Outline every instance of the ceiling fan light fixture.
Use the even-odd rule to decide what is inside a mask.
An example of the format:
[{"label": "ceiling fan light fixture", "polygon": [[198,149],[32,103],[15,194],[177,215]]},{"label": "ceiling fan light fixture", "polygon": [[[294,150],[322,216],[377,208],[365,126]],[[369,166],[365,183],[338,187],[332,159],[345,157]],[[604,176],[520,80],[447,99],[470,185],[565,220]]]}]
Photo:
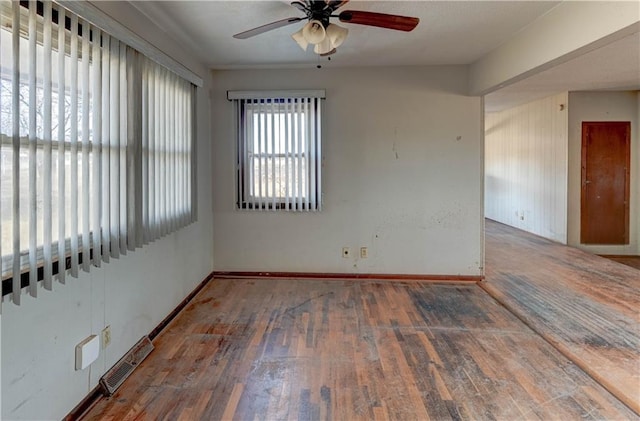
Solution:
[{"label": "ceiling fan light fixture", "polygon": [[334,47],[332,50],[326,53],[322,54],[319,55],[322,57],[326,57],[331,55],[337,52],[337,51]]},{"label": "ceiling fan light fixture", "polygon": [[292,37],[301,48],[302,50],[306,51],[307,48],[309,43],[308,42],[305,38],[303,33],[303,29],[301,29],[293,34],[292,33]]},{"label": "ceiling fan light fixture", "polygon": [[315,45],[314,50],[315,53],[321,55],[329,53],[330,51],[334,49],[334,48],[329,37],[325,37],[325,39],[321,42]]},{"label": "ceiling fan light fixture", "polygon": [[318,44],[324,41],[326,37],[326,32],[324,27],[320,21],[316,20],[310,20],[302,29],[302,34],[307,42],[311,44]]},{"label": "ceiling fan light fixture", "polygon": [[348,29],[339,26],[335,24],[329,24],[326,29],[326,34],[327,38],[331,41],[332,47],[335,48],[339,47],[345,40],[348,34]]}]

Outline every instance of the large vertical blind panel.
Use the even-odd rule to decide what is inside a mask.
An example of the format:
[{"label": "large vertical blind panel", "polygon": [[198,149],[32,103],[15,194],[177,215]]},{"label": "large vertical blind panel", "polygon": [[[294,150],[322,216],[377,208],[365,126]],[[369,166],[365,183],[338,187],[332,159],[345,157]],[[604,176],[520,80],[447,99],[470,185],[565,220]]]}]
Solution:
[{"label": "large vertical blind panel", "polygon": [[321,157],[321,96],[306,97],[299,92],[290,97],[284,96],[251,98],[249,93],[234,92],[230,97],[234,98],[236,118],[237,146],[237,205],[239,209],[258,210],[316,211],[321,209],[320,168],[322,164]]},{"label": "large vertical blind panel", "polygon": [[45,0],[39,10],[37,1],[23,2],[0,0],[0,11],[0,268],[4,297],[8,288],[13,303],[20,304],[23,293],[36,297],[40,285],[52,290],[54,280],[64,283],[67,275],[77,277],[80,269],[87,271],[195,221],[194,148],[195,89],[193,85],[110,35],[54,3]]},{"label": "large vertical blind panel", "polygon": [[147,198],[141,208],[142,232],[139,236],[146,242],[152,241],[186,225],[193,221],[191,189],[192,189],[192,169],[195,156],[192,151],[193,135],[191,120],[194,113],[194,91],[191,84],[149,59],[145,59],[140,63],[141,75],[141,110],[149,110],[140,121],[141,148],[148,150],[139,159],[141,189],[145,192]]}]

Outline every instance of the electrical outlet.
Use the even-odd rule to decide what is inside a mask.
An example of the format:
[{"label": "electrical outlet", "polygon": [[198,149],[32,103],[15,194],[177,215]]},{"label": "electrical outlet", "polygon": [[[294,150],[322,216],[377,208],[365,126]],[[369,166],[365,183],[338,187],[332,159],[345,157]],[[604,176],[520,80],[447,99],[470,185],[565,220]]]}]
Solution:
[{"label": "electrical outlet", "polygon": [[361,247],[360,250],[360,257],[364,259],[364,258],[368,258],[368,248],[366,247]]},{"label": "electrical outlet", "polygon": [[350,256],[350,251],[349,247],[343,247],[342,250],[342,257],[345,258],[349,258]]},{"label": "electrical outlet", "polygon": [[110,344],[111,340],[111,332],[110,325],[104,328],[101,333],[102,345],[102,349],[106,348]]}]

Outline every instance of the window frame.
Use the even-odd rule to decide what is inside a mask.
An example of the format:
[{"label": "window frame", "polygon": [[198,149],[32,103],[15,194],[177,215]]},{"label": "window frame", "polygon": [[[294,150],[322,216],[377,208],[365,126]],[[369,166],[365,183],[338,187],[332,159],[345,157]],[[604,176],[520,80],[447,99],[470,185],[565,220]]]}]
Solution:
[{"label": "window frame", "polygon": [[[325,96],[324,90],[315,91],[228,91],[227,98],[236,101],[236,210],[299,211],[320,211],[322,207],[322,185],[321,181],[322,153],[322,118],[321,103]],[[266,170],[275,178],[269,183],[258,179],[263,172],[262,163],[264,159]],[[267,128],[256,126],[255,119],[261,118],[270,123]],[[256,141],[260,142],[257,153],[251,146]],[[284,169],[275,161],[285,159]],[[277,195],[276,190],[282,191],[284,187],[285,193]],[[263,130],[263,136],[254,134]],[[265,185],[266,194],[260,192]],[[280,179],[284,171],[284,182]],[[284,131],[285,139],[280,138]],[[285,127],[280,126],[285,120]],[[256,169],[255,160],[259,161]]]}]

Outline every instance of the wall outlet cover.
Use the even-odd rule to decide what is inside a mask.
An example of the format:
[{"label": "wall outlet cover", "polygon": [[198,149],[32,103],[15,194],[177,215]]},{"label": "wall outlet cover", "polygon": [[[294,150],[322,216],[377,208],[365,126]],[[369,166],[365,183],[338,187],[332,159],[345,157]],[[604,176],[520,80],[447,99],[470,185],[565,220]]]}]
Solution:
[{"label": "wall outlet cover", "polygon": [[361,247],[360,250],[360,257],[363,258],[368,258],[368,248],[366,247]]}]

